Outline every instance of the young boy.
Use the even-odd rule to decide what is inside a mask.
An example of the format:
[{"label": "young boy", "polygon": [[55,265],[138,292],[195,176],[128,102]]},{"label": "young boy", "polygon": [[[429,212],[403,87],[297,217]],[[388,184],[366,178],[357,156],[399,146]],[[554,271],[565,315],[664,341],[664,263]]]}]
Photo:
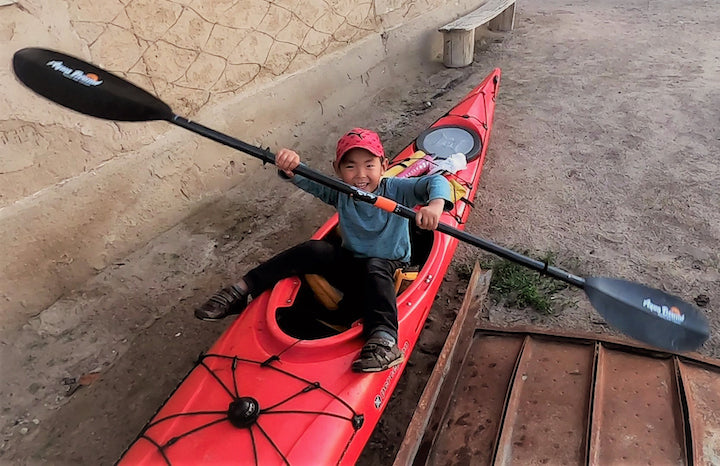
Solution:
[{"label": "young boy", "polygon": [[[363,330],[367,339],[358,359],[353,362],[352,369],[359,372],[374,372],[388,369],[401,363],[404,356],[397,346],[398,328],[397,309],[393,278],[395,270],[409,262],[411,254],[408,220],[318,184],[291,171],[301,163],[298,154],[288,149],[281,149],[276,156],[276,165],[295,185],[338,209],[342,242],[340,246],[321,240],[310,240],[281,253],[247,273],[239,282],[220,291],[195,312],[196,317],[205,320],[217,320],[242,311],[247,304],[249,294],[255,296],[272,287],[281,278],[310,273],[345,279],[343,303],[359,306],[363,320]],[[381,178],[388,165],[378,134],[367,129],[354,128],[338,141],[334,166],[336,174],[341,180],[364,191],[388,198],[410,207],[426,203],[416,214],[416,224],[423,229],[436,229],[445,206],[451,208],[450,185],[444,177],[438,175],[420,178]]]}]

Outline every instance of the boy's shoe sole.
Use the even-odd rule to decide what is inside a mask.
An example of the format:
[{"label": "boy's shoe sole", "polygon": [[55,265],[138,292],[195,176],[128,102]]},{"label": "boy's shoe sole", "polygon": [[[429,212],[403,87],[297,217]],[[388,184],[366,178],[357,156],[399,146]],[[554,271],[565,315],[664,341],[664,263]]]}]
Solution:
[{"label": "boy's shoe sole", "polygon": [[368,373],[380,372],[384,371],[401,364],[404,360],[404,356],[403,358],[397,359],[391,362],[387,366],[381,367],[366,367],[368,368],[355,367],[355,362],[361,361],[359,359],[353,363],[353,371],[357,372]]},{"label": "boy's shoe sole", "polygon": [[214,294],[208,301],[199,308],[195,310],[194,316],[201,320],[214,322],[222,319],[230,315],[239,314],[246,307],[248,299],[248,293],[233,284]]},{"label": "boy's shoe sole", "polygon": [[235,312],[237,313],[230,313],[226,314],[221,317],[214,317],[216,318],[195,315],[197,319],[204,321],[211,322],[216,322],[222,320],[230,315],[239,314],[239,312]]}]

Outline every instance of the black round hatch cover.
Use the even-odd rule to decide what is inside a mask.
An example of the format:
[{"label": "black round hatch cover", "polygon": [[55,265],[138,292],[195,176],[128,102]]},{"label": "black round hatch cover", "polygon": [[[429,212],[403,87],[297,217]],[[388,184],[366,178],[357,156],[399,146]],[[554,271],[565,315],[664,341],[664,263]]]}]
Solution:
[{"label": "black round hatch cover", "polygon": [[478,156],[482,148],[482,144],[478,135],[463,127],[456,125],[443,125],[430,128],[421,133],[416,140],[417,148],[430,155],[433,155],[435,159],[444,159],[455,153],[461,153],[465,154],[468,163]]}]

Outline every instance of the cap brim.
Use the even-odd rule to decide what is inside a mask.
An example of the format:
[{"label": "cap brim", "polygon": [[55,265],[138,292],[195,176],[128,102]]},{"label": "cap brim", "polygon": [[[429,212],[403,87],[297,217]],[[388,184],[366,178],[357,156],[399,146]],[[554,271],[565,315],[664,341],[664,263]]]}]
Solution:
[{"label": "cap brim", "polygon": [[373,150],[361,144],[355,144],[346,148],[343,153],[337,156],[336,161],[337,162],[339,162],[350,150],[358,148],[364,149],[373,155],[380,158],[384,158],[384,154],[380,154]]}]

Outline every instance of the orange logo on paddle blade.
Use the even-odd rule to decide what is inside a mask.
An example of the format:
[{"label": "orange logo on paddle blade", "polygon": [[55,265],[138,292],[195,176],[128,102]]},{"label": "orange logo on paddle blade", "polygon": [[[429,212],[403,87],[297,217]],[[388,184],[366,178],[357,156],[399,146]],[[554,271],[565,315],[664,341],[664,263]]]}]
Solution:
[{"label": "orange logo on paddle blade", "polygon": [[46,65],[58,72],[62,73],[63,76],[86,86],[100,86],[103,82],[95,73],[85,73],[81,70],[77,70],[67,66],[62,61],[52,60],[46,63]]}]

